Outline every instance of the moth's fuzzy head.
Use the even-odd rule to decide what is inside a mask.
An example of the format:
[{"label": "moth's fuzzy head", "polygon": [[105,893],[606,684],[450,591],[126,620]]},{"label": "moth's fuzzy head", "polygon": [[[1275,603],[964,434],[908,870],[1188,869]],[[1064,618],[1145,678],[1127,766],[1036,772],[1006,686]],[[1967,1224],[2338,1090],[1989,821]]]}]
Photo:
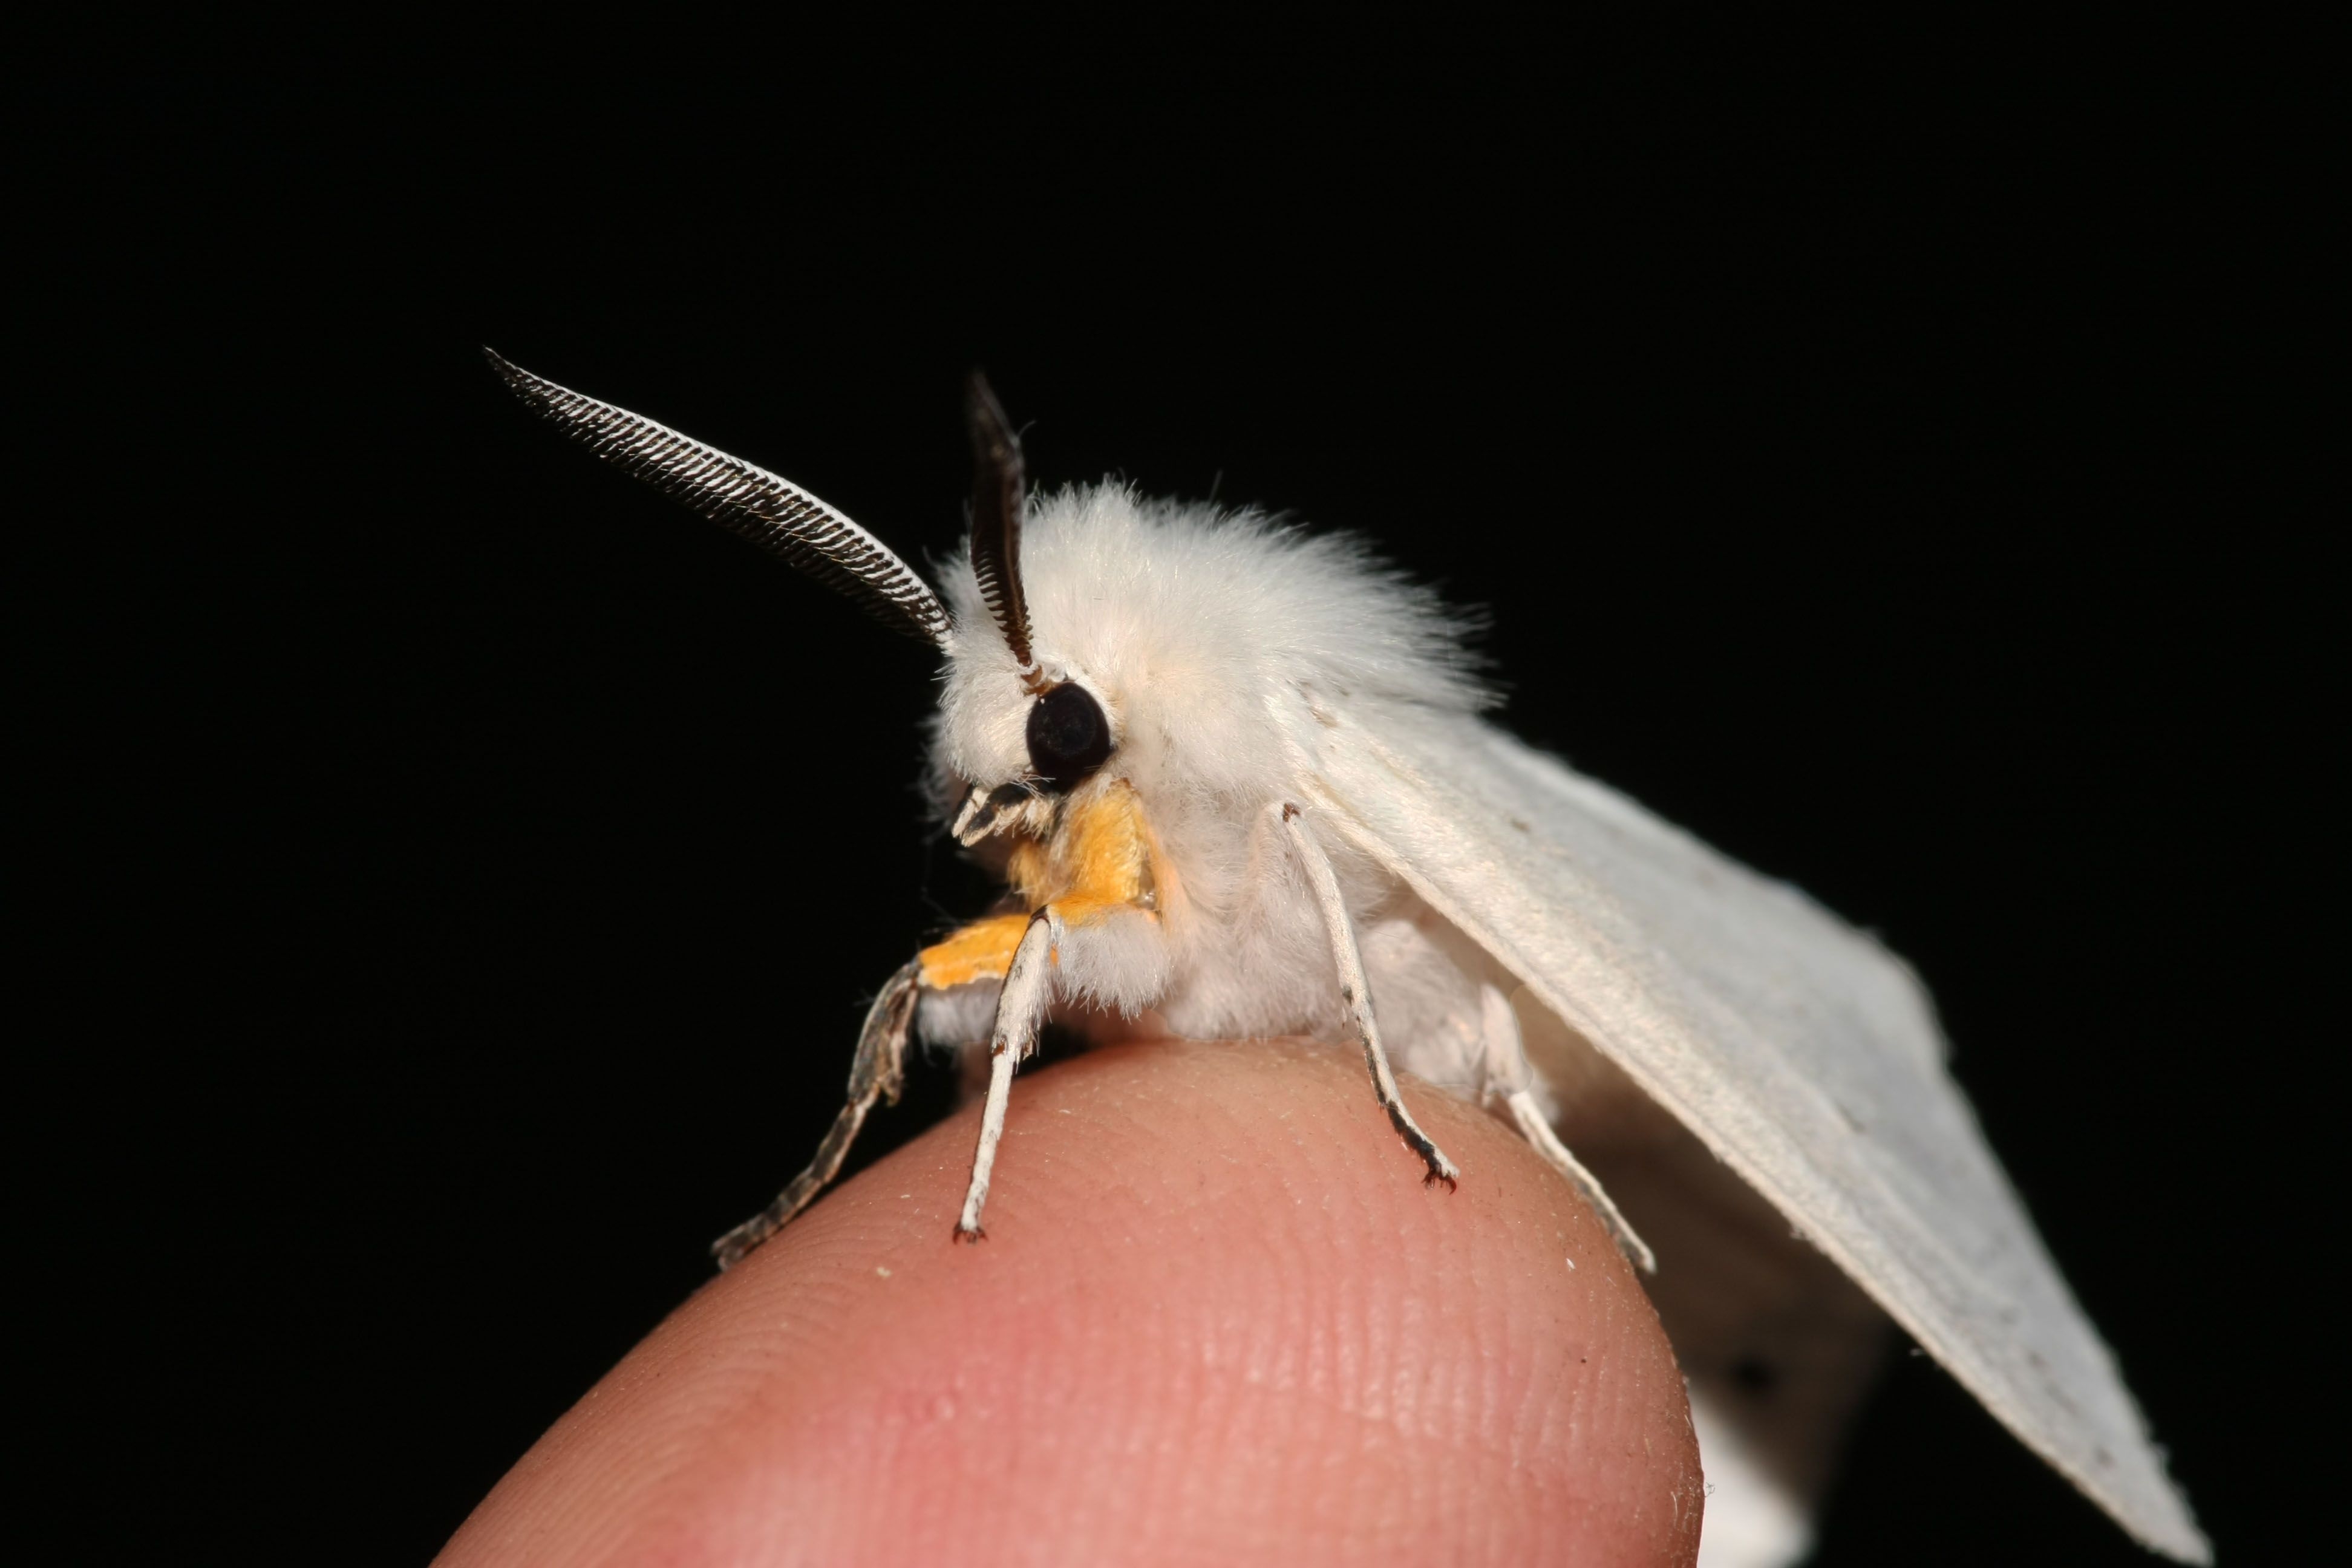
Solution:
[{"label": "moth's fuzzy head", "polygon": [[934,760],[945,798],[1038,777],[1054,770],[1033,748],[1033,718],[1041,701],[1078,705],[1053,689],[1074,684],[1101,708],[1111,746],[1099,770],[1127,779],[1147,796],[1239,797],[1255,807],[1286,786],[1291,769],[1270,705],[1305,688],[1364,708],[1400,704],[1469,710],[1488,701],[1461,638],[1472,623],[1383,565],[1349,536],[1311,535],[1255,512],[1141,499],[1125,485],[1069,487],[1032,500],[1020,531],[1020,563],[1035,668],[1025,670],[989,608],[967,550],[939,566],[956,628],[935,735]]}]

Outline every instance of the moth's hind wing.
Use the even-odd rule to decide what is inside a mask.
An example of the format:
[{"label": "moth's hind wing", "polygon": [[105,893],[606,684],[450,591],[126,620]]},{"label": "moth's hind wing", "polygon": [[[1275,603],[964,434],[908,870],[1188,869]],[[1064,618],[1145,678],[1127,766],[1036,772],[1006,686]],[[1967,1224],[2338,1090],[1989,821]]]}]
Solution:
[{"label": "moth's hind wing", "polygon": [[[1901,961],[1790,888],[1758,876],[1618,795],[1467,715],[1396,704],[1369,720],[1347,700],[1303,691],[1280,714],[1296,752],[1301,787],[1335,832],[1377,859],[1521,981],[1532,995],[1628,1075],[1873,1298],[2019,1436],[2149,1546],[2188,1562],[2210,1554],[2103,1343],[2077,1307],[1943,1064],[1944,1046],[1923,992]],[[1676,1266],[1662,1245],[1661,1274]]]}]

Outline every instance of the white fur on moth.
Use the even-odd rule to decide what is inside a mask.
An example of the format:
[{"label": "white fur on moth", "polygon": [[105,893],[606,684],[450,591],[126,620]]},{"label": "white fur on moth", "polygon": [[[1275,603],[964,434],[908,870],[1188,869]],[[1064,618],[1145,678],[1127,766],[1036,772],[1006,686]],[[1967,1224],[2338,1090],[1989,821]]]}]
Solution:
[{"label": "white fur on moth", "polygon": [[1496,1106],[1601,1212],[1649,1285],[1687,1376],[1710,1493],[1699,1561],[1709,1568],[1763,1568],[1801,1559],[1842,1430],[1870,1378],[1891,1316],[2020,1437],[2147,1546],[2189,1563],[2210,1554],[2098,1336],[2078,1309],[1943,1065],[1945,1047],[1924,993],[1904,963],[1787,885],[1766,879],[1489,724],[1457,616],[1345,538],[1305,535],[1256,513],[1145,500],[1116,484],[1027,495],[1018,443],[982,381],[972,380],[973,531],[939,591],[863,529],[784,479],[488,355],[511,390],[592,449],[936,644],[947,664],[932,763],[957,838],[1002,865],[1018,904],[927,948],[883,987],[861,1033],[847,1103],[808,1171],[717,1249],[729,1264],[789,1221],[831,1180],[872,1104],[897,1096],[908,1035],[989,1050],[990,1089],[959,1234],[978,1236],[1013,1075],[1046,1016],[1152,1018],[1183,1037],[1328,1037],[1360,1046],[1382,1108],[1433,1182],[1459,1174],[1405,1112],[1388,1064]]}]

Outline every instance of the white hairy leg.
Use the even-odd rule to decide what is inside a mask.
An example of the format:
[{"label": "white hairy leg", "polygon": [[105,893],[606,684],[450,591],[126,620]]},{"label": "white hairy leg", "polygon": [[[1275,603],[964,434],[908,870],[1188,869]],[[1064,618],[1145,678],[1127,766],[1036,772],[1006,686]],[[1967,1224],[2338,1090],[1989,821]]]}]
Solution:
[{"label": "white hairy leg", "polygon": [[1267,809],[1279,819],[1296,848],[1323,917],[1345,1004],[1357,1030],[1380,1102],[1399,1136],[1425,1163],[1425,1183],[1443,1181],[1451,1188],[1458,1180],[1458,1170],[1417,1124],[1402,1103],[1375,1020],[1357,940],[1335,875],[1320,847],[1299,822],[1300,807],[1283,803]]},{"label": "white hairy leg", "polygon": [[845,1103],[808,1166],[760,1214],[721,1237],[711,1248],[722,1271],[730,1268],[782,1227],[810,1204],[836,1175],[865,1120],[878,1099],[896,1103],[902,1089],[905,1049],[918,999],[920,965],[917,960],[898,970],[877,996],[862,1026]]},{"label": "white hairy leg", "polygon": [[1065,928],[1049,908],[1038,911],[1026,929],[1000,990],[991,1041],[990,1078],[969,1187],[956,1228],[958,1237],[976,1240],[985,1235],[981,1223],[997,1149],[1003,1131],[1012,1079],[1020,1061],[1034,1051],[1037,1029],[1050,990],[1053,951]]},{"label": "white hairy leg", "polygon": [[1481,987],[1481,1030],[1485,1047],[1486,1079],[1492,1092],[1500,1093],[1517,1128],[1535,1150],[1574,1187],[1596,1213],[1621,1250],[1638,1269],[1646,1274],[1656,1272],[1655,1254],[1631,1226],[1596,1176],[1566,1147],[1534,1095],[1535,1073],[1527,1058],[1517,1018],[1505,996],[1489,984]]}]

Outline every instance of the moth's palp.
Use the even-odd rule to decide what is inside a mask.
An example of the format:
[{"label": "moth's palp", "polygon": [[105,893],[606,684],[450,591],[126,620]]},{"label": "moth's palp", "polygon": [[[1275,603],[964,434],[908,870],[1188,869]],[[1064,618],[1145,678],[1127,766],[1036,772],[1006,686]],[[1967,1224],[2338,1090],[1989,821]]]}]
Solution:
[{"label": "moth's palp", "polygon": [[971,787],[951,827],[951,834],[961,844],[970,847],[984,839],[994,830],[1001,814],[1016,805],[1025,794],[1017,783],[1008,783],[992,791],[979,784]]},{"label": "moth's palp", "polygon": [[969,794],[951,827],[951,835],[965,847],[974,847],[995,833],[1014,826],[1041,826],[1034,819],[1040,807],[1050,814],[1053,804],[1029,782],[1015,780],[988,791],[976,784]]}]

